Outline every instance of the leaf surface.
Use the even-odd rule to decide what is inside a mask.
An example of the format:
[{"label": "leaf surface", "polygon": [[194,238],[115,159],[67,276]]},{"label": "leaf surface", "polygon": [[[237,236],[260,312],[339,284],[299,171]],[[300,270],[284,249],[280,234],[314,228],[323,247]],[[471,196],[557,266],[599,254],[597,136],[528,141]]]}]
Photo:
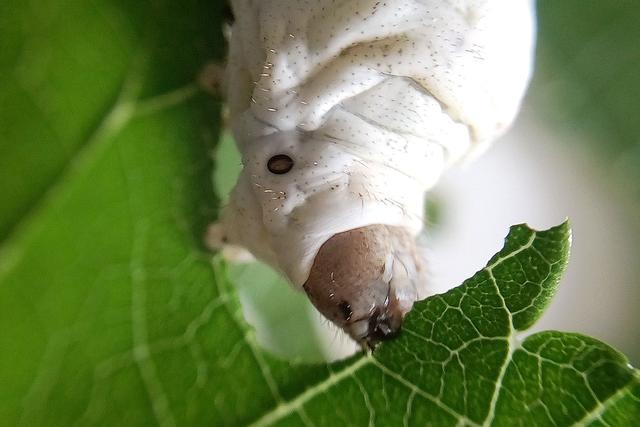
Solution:
[{"label": "leaf surface", "polygon": [[640,376],[621,354],[597,340],[577,334],[554,332],[542,332],[521,339],[520,335],[536,321],[553,295],[567,260],[570,238],[568,223],[539,233],[523,225],[512,227],[502,251],[495,255],[485,268],[453,290],[417,303],[407,317],[401,337],[393,341],[381,344],[373,353],[330,367],[330,376],[290,401],[281,404],[258,420],[256,425],[289,425],[311,420],[316,425],[331,425],[337,422],[355,425],[574,425],[629,425],[640,416]]}]

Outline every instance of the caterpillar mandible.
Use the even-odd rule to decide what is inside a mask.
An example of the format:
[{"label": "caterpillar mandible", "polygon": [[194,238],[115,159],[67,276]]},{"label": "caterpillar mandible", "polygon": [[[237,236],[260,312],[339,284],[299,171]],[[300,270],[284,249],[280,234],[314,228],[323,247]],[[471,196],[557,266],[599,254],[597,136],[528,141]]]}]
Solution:
[{"label": "caterpillar mandible", "polygon": [[304,290],[317,309],[361,344],[368,347],[394,336],[425,284],[425,262],[415,240],[422,230],[425,193],[448,167],[478,154],[513,122],[531,75],[534,40],[534,6],[530,0],[230,0],[235,19],[232,26],[225,80],[232,130],[243,160],[243,170],[218,223],[225,243],[246,247],[252,254],[281,271],[295,287]]}]

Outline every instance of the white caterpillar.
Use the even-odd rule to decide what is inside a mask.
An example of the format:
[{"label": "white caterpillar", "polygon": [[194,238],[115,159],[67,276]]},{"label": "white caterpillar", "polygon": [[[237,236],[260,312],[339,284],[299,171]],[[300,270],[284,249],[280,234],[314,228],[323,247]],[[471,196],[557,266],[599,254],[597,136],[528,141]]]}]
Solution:
[{"label": "white caterpillar", "polygon": [[279,269],[296,287],[304,288],[317,309],[356,340],[368,346],[394,335],[424,284],[424,265],[414,239],[422,230],[424,194],[449,166],[481,151],[513,122],[530,76],[534,34],[533,4],[528,0],[231,0],[234,16],[225,84],[233,131],[245,165],[220,222],[226,242],[248,248],[256,257]]}]

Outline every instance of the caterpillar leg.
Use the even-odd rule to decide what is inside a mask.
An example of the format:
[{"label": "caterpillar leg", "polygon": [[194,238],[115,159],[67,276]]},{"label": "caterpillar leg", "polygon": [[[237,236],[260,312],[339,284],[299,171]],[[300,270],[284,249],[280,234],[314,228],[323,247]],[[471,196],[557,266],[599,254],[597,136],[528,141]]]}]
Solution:
[{"label": "caterpillar leg", "polygon": [[213,62],[213,61],[204,65],[197,77],[197,83],[202,90],[216,97],[221,97],[224,95],[225,73],[225,66],[223,63]]},{"label": "caterpillar leg", "polygon": [[220,251],[225,260],[234,263],[246,263],[255,261],[254,256],[246,249],[242,246],[230,243],[224,225],[220,222],[216,222],[209,225],[206,232],[204,240],[206,247],[213,251]]}]

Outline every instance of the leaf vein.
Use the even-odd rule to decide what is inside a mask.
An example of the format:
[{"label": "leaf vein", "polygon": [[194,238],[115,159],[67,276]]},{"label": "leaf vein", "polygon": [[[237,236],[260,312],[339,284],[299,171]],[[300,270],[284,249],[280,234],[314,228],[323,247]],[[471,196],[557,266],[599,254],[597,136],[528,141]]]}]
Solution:
[{"label": "leaf vein", "polygon": [[537,235],[536,231],[532,233],[528,241],[522,246],[503,257],[498,258],[493,264],[489,265],[485,268],[493,284],[502,303],[509,320],[509,331],[507,335],[507,354],[504,361],[501,366],[498,377],[495,383],[495,387],[491,399],[488,413],[483,425],[488,426],[493,420],[495,416],[495,411],[502,386],[502,382],[508,367],[512,359],[514,348],[512,344],[514,327],[512,314],[507,306],[505,298],[501,291],[497,281],[493,274],[493,269],[504,261],[513,257],[531,247]]},{"label": "leaf vein", "polygon": [[447,413],[455,418],[464,420],[466,425],[477,426],[479,425],[465,416],[457,412],[441,401],[420,388],[406,379],[401,375],[393,371],[375,359],[372,359],[374,366],[378,367],[382,372],[395,380],[416,394],[434,404]]},{"label": "leaf vein", "polygon": [[356,372],[365,366],[374,363],[374,359],[369,355],[356,360],[354,363],[337,372],[332,372],[327,378],[307,389],[295,398],[289,401],[281,401],[278,405],[255,421],[249,426],[256,427],[269,426],[274,424],[281,419],[295,412],[310,400],[325,392],[345,379],[352,376]]}]

